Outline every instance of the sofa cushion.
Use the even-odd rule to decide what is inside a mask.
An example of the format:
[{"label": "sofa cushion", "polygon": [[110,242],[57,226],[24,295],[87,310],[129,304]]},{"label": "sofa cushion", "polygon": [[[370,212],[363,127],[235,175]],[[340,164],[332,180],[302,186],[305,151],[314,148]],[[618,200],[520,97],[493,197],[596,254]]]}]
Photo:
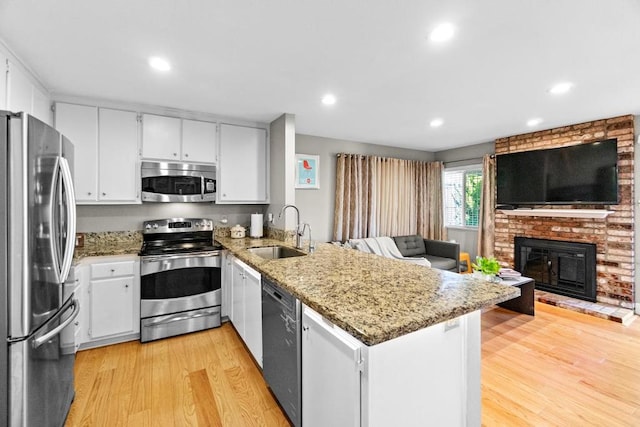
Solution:
[{"label": "sofa cushion", "polygon": [[423,257],[427,259],[431,264],[431,267],[434,268],[444,270],[448,270],[452,271],[457,272],[457,267],[458,267],[457,263],[455,259],[447,258],[431,255],[423,255]]},{"label": "sofa cushion", "polygon": [[420,235],[410,235],[406,236],[397,236],[393,237],[396,244],[403,256],[408,257],[412,257],[419,256],[423,257],[426,252],[424,240]]}]

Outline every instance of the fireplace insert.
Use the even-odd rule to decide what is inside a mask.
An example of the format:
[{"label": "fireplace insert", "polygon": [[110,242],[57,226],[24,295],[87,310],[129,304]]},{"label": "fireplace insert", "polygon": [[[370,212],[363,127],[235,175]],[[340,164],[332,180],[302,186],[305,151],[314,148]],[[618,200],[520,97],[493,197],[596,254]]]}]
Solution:
[{"label": "fireplace insert", "polygon": [[515,237],[515,269],[519,271],[525,276],[533,278],[535,282],[535,288],[541,290],[593,302],[596,301],[596,244],[519,237]]}]

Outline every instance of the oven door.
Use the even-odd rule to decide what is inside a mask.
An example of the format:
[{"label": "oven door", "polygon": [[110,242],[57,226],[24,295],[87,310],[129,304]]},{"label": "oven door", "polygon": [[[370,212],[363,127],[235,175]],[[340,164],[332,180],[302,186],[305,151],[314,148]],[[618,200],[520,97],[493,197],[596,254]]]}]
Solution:
[{"label": "oven door", "polygon": [[221,251],[213,251],[198,254],[168,255],[143,257],[141,261],[141,317],[145,318],[221,305]]}]

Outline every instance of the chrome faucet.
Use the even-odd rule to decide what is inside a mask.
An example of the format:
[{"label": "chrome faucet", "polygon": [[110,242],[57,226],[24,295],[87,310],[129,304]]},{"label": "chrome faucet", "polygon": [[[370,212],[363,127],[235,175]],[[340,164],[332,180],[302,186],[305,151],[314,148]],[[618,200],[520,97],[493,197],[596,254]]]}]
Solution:
[{"label": "chrome faucet", "polygon": [[302,249],[302,242],[301,238],[303,233],[300,233],[300,216],[298,208],[294,205],[284,205],[281,210],[278,218],[280,219],[287,208],[291,208],[295,209],[296,213],[296,227],[295,231],[296,235],[296,248],[298,249]]},{"label": "chrome faucet", "polygon": [[308,252],[310,254],[314,252],[315,248],[313,244],[311,232],[311,228],[310,224],[306,223],[303,223],[303,227],[301,233],[300,231],[300,236],[303,237],[305,231],[308,227],[309,233]]}]

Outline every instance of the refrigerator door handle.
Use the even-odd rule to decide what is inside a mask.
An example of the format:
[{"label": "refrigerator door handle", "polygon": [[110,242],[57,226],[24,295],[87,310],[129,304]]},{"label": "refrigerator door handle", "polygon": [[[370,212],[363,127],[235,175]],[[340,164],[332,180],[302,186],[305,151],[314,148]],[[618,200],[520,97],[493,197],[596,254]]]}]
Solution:
[{"label": "refrigerator door handle", "polygon": [[66,199],[67,227],[65,247],[61,271],[60,283],[64,283],[67,279],[72,265],[75,245],[76,223],[76,205],[72,176],[68,161],[64,157],[60,157],[59,162],[62,175],[62,180],[64,187]]},{"label": "refrigerator door handle", "polygon": [[57,206],[55,199],[58,189],[58,184],[61,171],[60,163],[61,157],[56,157],[53,169],[53,175],[51,183],[51,200],[49,208],[50,210],[50,229],[51,237],[49,240],[51,254],[54,264],[53,271],[55,275],[55,279],[57,283],[64,283],[61,279],[61,269],[62,263],[60,260],[60,256],[58,242],[59,237],[56,235],[59,231],[54,223],[56,217],[55,213]]},{"label": "refrigerator door handle", "polygon": [[[64,329],[72,322],[76,319],[79,314],[80,310],[80,305],[78,299],[73,299],[71,304],[68,308],[73,308],[73,312],[65,321],[55,328],[44,335],[34,340],[33,344],[34,350],[49,340],[60,333]],[[63,312],[61,311],[56,317],[61,316]]]}]

